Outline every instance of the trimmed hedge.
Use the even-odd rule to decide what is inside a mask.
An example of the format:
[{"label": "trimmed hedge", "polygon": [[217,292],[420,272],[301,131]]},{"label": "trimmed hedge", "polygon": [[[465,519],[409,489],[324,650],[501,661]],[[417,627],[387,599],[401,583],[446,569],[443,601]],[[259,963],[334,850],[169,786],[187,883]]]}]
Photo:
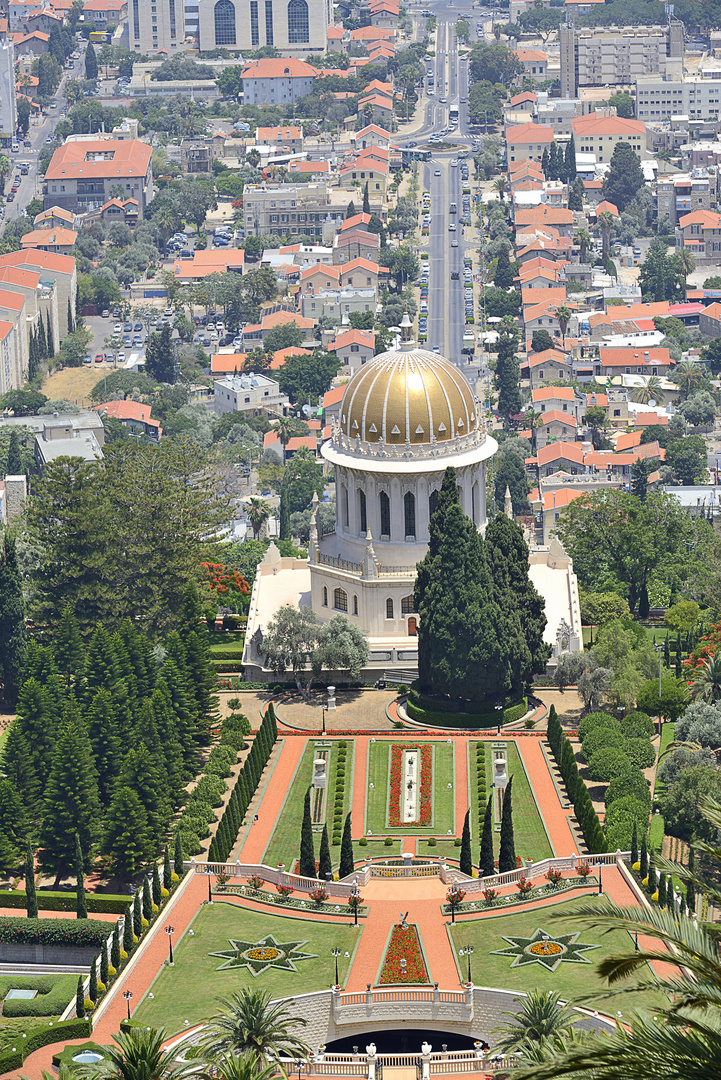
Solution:
[{"label": "trimmed hedge", "polygon": [[237,658],[233,661],[213,661],[211,657],[212,666],[215,668],[216,674],[221,673],[241,673],[243,670],[243,665]]},{"label": "trimmed hedge", "polygon": [[[416,704],[409,693],[406,703],[406,711],[411,718],[429,726],[467,729],[496,727],[499,720],[499,713],[480,713],[476,714],[435,710],[430,710]],[[502,724],[507,724],[519,719],[526,713],[528,707],[526,697],[520,703],[506,708],[502,712]],[[424,701],[432,701],[432,699],[422,696]]]},{"label": "trimmed hedge", "polygon": [[588,761],[588,775],[590,780],[594,782],[609,782],[629,770],[631,763],[629,758],[621,747],[613,746],[607,746],[599,748]]},{"label": "trimmed hedge", "polygon": [[606,840],[598,816],[595,811],[587,788],[580,776],[571,744],[562,729],[554,705],[549,711],[547,727],[547,738],[567,790],[568,795],[574,806],[574,812],[582,832],[584,840],[591,854],[601,853],[608,850]]},{"label": "trimmed hedge", "polygon": [[588,732],[582,742],[582,748],[585,759],[589,761],[599,749],[611,747],[623,748],[626,740],[617,723],[612,727],[600,727]]},{"label": "trimmed hedge", "polygon": [[627,739],[623,749],[633,764],[640,769],[646,769],[652,767],[656,759],[656,754],[655,749],[647,735],[641,737]]},{"label": "trimmed hedge", "polygon": [[578,728],[578,737],[582,742],[590,732],[602,728],[618,728],[618,722],[614,717],[607,713],[601,711],[597,712],[589,713],[579,721]]},{"label": "trimmed hedge", "polygon": [[[86,893],[86,901],[88,912],[123,915],[132,897],[115,894],[98,894]],[[77,902],[75,892],[67,891],[58,892],[38,890],[37,895],[38,909],[52,911],[75,911]],[[26,895],[24,891],[14,890],[0,890],[0,907],[26,909]]]},{"label": "trimmed hedge", "polygon": [[0,1074],[5,1074],[21,1067],[25,1059],[32,1053],[39,1049],[57,1042],[66,1042],[72,1039],[87,1038],[92,1034],[92,1022],[88,1019],[75,1019],[66,1021],[60,1021],[31,1035],[24,1043],[22,1051],[10,1052],[0,1055]]},{"label": "trimmed hedge", "polygon": [[0,917],[0,943],[13,944],[27,944],[76,948],[93,948],[99,951],[105,944],[112,931],[110,924],[97,920],[79,920],[61,919],[45,920],[29,918]]},{"label": "trimmed hedge", "polygon": [[616,800],[621,798],[632,797],[645,805],[650,812],[652,797],[649,784],[638,768],[632,768],[627,772],[623,773],[612,780],[607,787],[604,798],[607,811]]},{"label": "trimmed hedge", "polygon": [[[56,976],[22,977],[10,977],[4,990],[2,1012],[5,1017],[40,1017],[61,1015],[76,991],[77,979],[75,975]],[[8,999],[4,996],[12,987],[38,991],[38,995],[31,999]]]}]

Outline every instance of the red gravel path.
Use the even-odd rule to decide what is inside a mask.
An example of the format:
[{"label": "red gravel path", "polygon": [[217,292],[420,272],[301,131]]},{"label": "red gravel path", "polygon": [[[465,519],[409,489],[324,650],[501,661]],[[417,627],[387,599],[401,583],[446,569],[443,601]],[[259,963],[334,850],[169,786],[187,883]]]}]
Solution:
[{"label": "red gravel path", "polygon": [[243,862],[260,863],[264,852],[269,842],[279,816],[282,811],[283,800],[291,785],[296,768],[306,747],[306,741],[301,739],[285,739],[281,751],[269,780],[262,778],[261,783],[263,794],[257,809],[259,820],[251,825],[249,832],[236,857],[241,858]]},{"label": "red gravel path", "polygon": [[356,737],[355,744],[354,778],[352,804],[352,835],[354,839],[358,839],[365,834],[365,814],[366,780],[368,741],[368,737]]}]

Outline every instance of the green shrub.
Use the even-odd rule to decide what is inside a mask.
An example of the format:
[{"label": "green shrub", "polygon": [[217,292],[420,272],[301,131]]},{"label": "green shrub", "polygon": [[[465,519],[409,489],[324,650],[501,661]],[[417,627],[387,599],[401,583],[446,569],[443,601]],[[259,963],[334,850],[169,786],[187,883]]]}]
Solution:
[{"label": "green shrub", "polygon": [[653,720],[645,713],[638,711],[632,711],[620,721],[620,726],[625,735],[632,737],[629,733],[641,728],[646,735],[653,736],[655,733],[655,725]]},{"label": "green shrub", "polygon": [[210,834],[210,829],[208,823],[202,818],[191,816],[183,815],[180,821],[180,826],[183,833],[191,833],[196,836],[199,840],[207,838]]},{"label": "green shrub", "polygon": [[392,846],[394,841],[392,837],[389,836],[385,838],[384,843],[385,846],[388,847]]},{"label": "green shrub", "polygon": [[196,800],[208,803],[211,806],[216,808],[221,805],[226,786],[223,780],[216,776],[212,775],[203,775],[200,779],[196,787],[188,798],[188,805]]},{"label": "green shrub", "polygon": [[98,920],[51,919],[46,920],[23,917],[0,917],[0,942],[8,944],[28,944],[75,948],[92,948],[98,951],[106,943],[112,929],[109,923]]},{"label": "green shrub", "polygon": [[358,841],[359,846],[363,846],[364,847],[368,845],[368,841],[366,837],[362,836]]},{"label": "green shrub", "polygon": [[222,731],[220,743],[221,746],[229,746],[235,751],[237,760],[237,753],[247,747],[248,745],[242,732],[236,731]]},{"label": "green shrub", "polygon": [[207,803],[199,800],[195,800],[189,803],[183,813],[182,818],[191,817],[203,820],[207,823],[211,823],[215,820],[216,816],[214,809]]},{"label": "green shrub", "polygon": [[460,837],[456,837],[454,841],[454,847],[458,847],[457,848],[462,846],[462,838]]},{"label": "green shrub", "polygon": [[621,747],[625,743],[625,739],[617,723],[614,728],[599,727],[588,733],[582,744],[583,754],[587,761],[593,756],[595,752],[603,747]]},{"label": "green shrub", "polygon": [[[31,1017],[56,1016],[61,1014],[75,993],[78,979],[73,975],[59,975],[22,978],[13,976],[2,989],[3,1003],[2,1012],[5,1017]],[[33,999],[13,999],[7,1000],[5,996],[10,988],[35,990],[39,993]]]},{"label": "green shrub", "polygon": [[235,713],[231,713],[223,719],[221,730],[223,734],[233,731],[237,731],[246,736],[250,735],[252,730],[250,722],[244,714]]},{"label": "green shrub", "polygon": [[[114,914],[123,915],[130,900],[128,896],[113,894],[98,894],[86,893],[86,902],[88,911],[92,913]],[[76,893],[68,891],[58,892],[46,890],[38,890],[37,895],[38,906],[40,910],[54,911],[70,911],[75,912],[77,904]],[[0,890],[0,907],[9,908],[26,909],[26,896],[24,891],[16,890]]]},{"label": "green shrub", "polygon": [[230,763],[217,759],[216,760],[207,764],[205,775],[206,777],[215,776],[226,779],[231,775],[231,767]]},{"label": "green shrub", "polygon": [[618,722],[613,716],[601,711],[588,714],[580,720],[578,727],[578,734],[581,741],[591,732],[603,727],[607,728],[618,727]]},{"label": "green shrub", "polygon": [[607,787],[605,794],[605,803],[607,810],[617,799],[630,796],[647,806],[650,811],[652,799],[650,787],[646,779],[637,767],[633,767],[627,772],[623,773],[612,780]]},{"label": "green shrub", "polygon": [[642,738],[631,738],[626,741],[624,748],[625,752],[633,764],[642,769],[650,768],[654,764],[656,757],[656,752],[649,738],[646,736]]},{"label": "green shrub", "polygon": [[202,849],[198,838],[194,833],[181,831],[180,833],[183,852],[186,858],[191,858],[198,855]]},{"label": "green shrub", "polygon": [[619,747],[607,746],[598,749],[588,762],[588,774],[591,781],[596,782],[609,782],[623,773],[629,771],[631,763],[626,754]]},{"label": "green shrub", "polygon": [[430,847],[435,847],[437,843],[436,838],[432,836],[428,838],[427,842],[427,846]]},{"label": "green shrub", "polygon": [[619,849],[625,851],[630,849],[634,822],[640,835],[644,835],[648,826],[649,818],[649,808],[630,795],[614,800],[607,812],[604,826],[609,850],[613,851]]}]

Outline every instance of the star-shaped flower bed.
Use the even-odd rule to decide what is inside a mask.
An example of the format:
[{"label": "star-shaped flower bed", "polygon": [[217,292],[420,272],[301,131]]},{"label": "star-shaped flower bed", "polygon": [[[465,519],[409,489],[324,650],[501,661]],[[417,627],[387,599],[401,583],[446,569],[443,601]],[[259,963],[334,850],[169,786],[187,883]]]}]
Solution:
[{"label": "star-shaped flower bed", "polygon": [[314,958],[318,955],[302,951],[301,946],[306,945],[307,941],[278,942],[271,934],[256,942],[229,939],[230,949],[226,951],[214,952],[208,955],[221,958],[225,961],[216,970],[222,970],[245,967],[255,977],[270,969],[293,971],[297,972],[296,961]]},{"label": "star-shaped flower bed", "polygon": [[583,954],[601,946],[594,944],[583,944],[579,942],[580,932],[565,935],[551,934],[539,928],[532,937],[503,937],[509,944],[507,948],[493,951],[493,955],[501,955],[513,957],[512,968],[538,963],[553,973],[564,962],[590,964],[591,960]]}]

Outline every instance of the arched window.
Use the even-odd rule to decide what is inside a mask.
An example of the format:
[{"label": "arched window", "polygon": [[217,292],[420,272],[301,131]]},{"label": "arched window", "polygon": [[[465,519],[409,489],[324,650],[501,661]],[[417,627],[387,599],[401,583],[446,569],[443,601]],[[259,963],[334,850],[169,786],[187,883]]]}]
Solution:
[{"label": "arched window", "polygon": [[304,43],[309,43],[309,28],[308,5],[306,0],[290,0],[288,7],[288,38],[289,44]]},{"label": "arched window", "polygon": [[236,45],[236,26],[235,7],[231,0],[217,0],[214,9],[215,35],[215,46]]},{"label": "arched window", "polygon": [[357,617],[359,613],[358,606],[358,599],[357,595],[353,595],[353,615]]},{"label": "arched window", "polygon": [[361,533],[365,535],[367,532],[367,517],[366,496],[364,491],[359,489],[360,526]]},{"label": "arched window", "polygon": [[415,537],[416,533],[415,512],[415,495],[411,492],[407,492],[404,496],[405,533],[406,537]]},{"label": "arched window", "polygon": [[434,490],[429,497],[429,520],[436,510],[438,505],[439,494],[438,490]]},{"label": "arched window", "polygon": [[334,591],[334,608],[341,611],[347,612],[348,608],[346,592],[340,588],[336,588]]},{"label": "arched window", "polygon": [[394,604],[392,598],[387,598],[386,603],[386,619],[394,619]]},{"label": "arched window", "polygon": [[415,609],[414,606],[414,597],[412,593],[411,595],[406,596],[401,599],[401,613],[404,615],[413,613]]},{"label": "arched window", "polygon": [[391,534],[390,513],[390,499],[386,492],[381,492],[379,497],[380,511],[380,528],[381,538],[389,539]]},{"label": "arched window", "polygon": [[323,600],[322,602],[324,607],[328,607],[328,591],[326,586],[323,586]]}]

